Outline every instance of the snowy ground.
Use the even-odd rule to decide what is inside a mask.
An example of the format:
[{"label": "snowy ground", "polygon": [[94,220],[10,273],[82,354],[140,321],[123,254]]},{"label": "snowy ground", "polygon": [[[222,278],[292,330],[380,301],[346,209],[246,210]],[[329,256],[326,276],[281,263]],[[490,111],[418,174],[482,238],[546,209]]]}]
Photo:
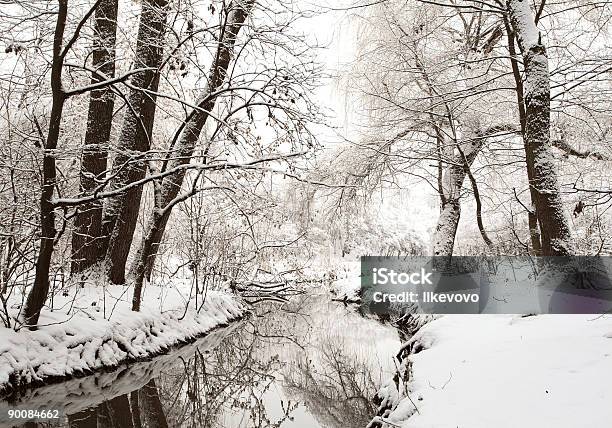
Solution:
[{"label": "snowy ground", "polygon": [[[247,309],[230,294],[209,290],[202,305],[203,295],[198,296],[198,306],[190,293],[190,285],[160,287],[149,285],[146,290],[140,313],[130,311],[132,288],[123,286],[101,287],[89,286],[85,288],[73,287],[66,293],[58,293],[53,299],[53,311],[46,307],[41,314],[38,331],[21,330],[17,332],[9,328],[0,327],[0,394],[17,385],[36,383],[55,378],[90,372],[102,368],[114,367],[126,361],[143,359],[163,352],[174,346],[191,340],[244,314]],[[186,311],[185,307],[187,300],[191,301]],[[14,304],[14,310],[18,310],[19,304]]]},{"label": "snowy ground", "polygon": [[411,340],[412,346],[418,352],[409,356],[413,371],[406,392],[398,393],[392,381],[379,392],[397,406],[384,420],[392,423],[383,426],[421,427],[608,427],[612,420],[612,407],[609,402],[612,395],[612,316],[576,315],[543,315],[530,317],[483,315],[449,315],[438,319],[423,327]]}]

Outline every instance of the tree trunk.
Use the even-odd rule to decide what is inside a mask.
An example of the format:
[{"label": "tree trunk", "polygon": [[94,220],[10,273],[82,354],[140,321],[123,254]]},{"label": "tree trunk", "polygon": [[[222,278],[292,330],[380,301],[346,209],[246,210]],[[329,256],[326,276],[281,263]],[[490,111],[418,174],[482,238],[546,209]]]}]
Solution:
[{"label": "tree trunk", "polygon": [[[247,17],[255,1],[251,0],[243,3],[232,2],[228,7],[226,22],[222,29],[215,59],[211,67],[206,89],[198,102],[198,109],[194,109],[190,114],[184,124],[184,128],[176,145],[166,158],[166,170],[170,170],[189,163],[203,128],[216,101],[214,94],[224,83],[237,36]],[[177,197],[182,185],[186,169],[182,169],[165,178],[160,185],[160,193],[156,199],[155,206],[147,225],[145,234],[130,270],[130,278],[134,279],[135,287],[133,305],[133,310],[139,310],[142,285],[145,276],[149,277],[157,250],[162,238],[173,206],[178,202]]]},{"label": "tree trunk", "polygon": [[461,210],[460,202],[459,198],[454,198],[447,201],[442,208],[434,234],[434,243],[433,256],[449,256],[453,255],[455,237],[460,218]]},{"label": "tree trunk", "polygon": [[454,249],[454,243],[461,212],[461,191],[463,186],[463,182],[471,166],[481,149],[484,139],[478,138],[471,142],[462,144],[463,146],[454,157],[453,161],[447,168],[443,181],[443,202],[440,215],[434,234],[433,245],[433,256],[452,256]]},{"label": "tree trunk", "polygon": [[[154,69],[135,75],[131,80],[132,88],[128,98],[129,104],[125,113],[117,149],[112,168],[113,179],[110,186],[113,190],[143,178],[146,172],[145,154],[149,151],[156,107],[156,97],[149,91],[156,92],[159,84],[159,73],[156,69],[161,65],[168,0],[147,0],[143,2],[138,33],[134,68],[149,67]],[[102,231],[104,237],[102,241],[108,278],[112,283],[120,284],[125,282],[125,267],[136,226],[143,187],[139,186],[107,200],[104,212]]]},{"label": "tree trunk", "polygon": [[[107,158],[112,122],[114,103],[114,94],[111,88],[109,86],[92,91],[90,95],[87,125],[85,136],[80,177],[80,192],[85,193],[90,193],[98,186],[96,179],[102,179],[107,167]],[[102,232],[101,228],[103,202],[99,200],[79,206],[75,219],[72,237],[72,254],[71,273],[75,274],[83,271],[98,261],[101,257],[99,244]],[[94,46],[92,60],[92,67],[109,78],[115,77],[115,52],[118,0],[102,0],[98,6],[95,17],[94,38]],[[102,80],[92,73],[91,84]]]},{"label": "tree trunk", "polygon": [[149,428],[167,428],[168,424],[154,379],[152,379],[144,386],[143,386],[139,392],[139,400],[141,411],[141,415],[143,415],[146,422],[146,426]]},{"label": "tree trunk", "polygon": [[[530,151],[527,147],[526,141],[526,114],[524,100],[524,92],[523,83],[518,63],[515,42],[515,34],[507,18],[508,17],[504,17],[504,21],[507,33],[508,45],[515,84],[515,88],[521,128],[521,135],[523,140],[526,156],[527,173],[528,183],[534,182],[534,173],[533,168],[534,162],[533,158],[529,157]],[[528,224],[533,255],[537,256],[541,255],[541,241],[535,205],[536,193],[534,187],[529,184],[529,191],[531,204],[529,204],[531,209],[528,212]]]},{"label": "tree trunk", "polygon": [[535,16],[527,0],[508,0],[507,4],[513,29],[522,52],[524,67],[525,129],[525,146],[528,171],[532,167],[533,177],[529,184],[535,191],[535,209],[541,233],[542,256],[567,256],[573,254],[573,243],[569,223],[563,208],[555,163],[551,149],[550,132],[550,83],[547,54],[534,20]]},{"label": "tree trunk", "polygon": [[49,287],[49,273],[56,232],[55,225],[55,215],[52,200],[56,183],[56,164],[55,159],[65,98],[65,93],[62,87],[62,74],[63,58],[61,54],[65,27],[68,10],[68,0],[59,0],[59,7],[54,35],[53,52],[53,58],[51,74],[52,102],[48,133],[44,148],[42,174],[42,188],[40,200],[41,230],[41,242],[36,264],[35,280],[26,301],[24,311],[24,323],[34,328],[38,321],[41,310],[47,298]]}]

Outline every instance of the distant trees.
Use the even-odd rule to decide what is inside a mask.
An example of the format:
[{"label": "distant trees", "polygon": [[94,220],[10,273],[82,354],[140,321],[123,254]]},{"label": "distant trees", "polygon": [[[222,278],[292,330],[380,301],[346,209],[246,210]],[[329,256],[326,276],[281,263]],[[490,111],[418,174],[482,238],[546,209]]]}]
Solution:
[{"label": "distant trees", "polygon": [[[469,189],[463,183],[468,179],[476,206],[474,219],[483,241],[492,252],[507,239],[515,242],[515,251],[541,255],[571,255],[577,250],[570,220],[566,213],[568,176],[577,177],[570,166],[583,159],[606,159],[598,150],[597,142],[578,138],[566,146],[554,137],[561,124],[571,121],[580,127],[606,129],[609,119],[594,113],[591,102],[579,100],[571,94],[578,89],[604,104],[610,81],[601,74],[607,67],[607,53],[591,48],[574,48],[579,40],[592,47],[599,31],[607,27],[608,5],[603,6],[601,16],[595,17],[587,4],[550,4],[515,0],[489,2],[385,2],[369,9],[359,60],[351,71],[364,100],[363,110],[369,118],[371,130],[363,133],[361,146],[384,153],[385,174],[379,178],[381,188],[390,180],[400,186],[416,180],[428,182],[439,194],[441,213],[433,236],[432,253],[439,255],[453,255],[462,204]],[[517,228],[515,211],[526,211],[529,241],[522,240],[523,230]],[[519,157],[513,143],[524,139],[524,155]],[[567,21],[577,22],[582,30],[573,32],[565,27]],[[586,157],[575,146],[591,146]],[[550,52],[544,47],[547,37],[554,46]],[[524,187],[530,200],[522,201]],[[493,204],[498,207],[494,213],[488,209]],[[547,22],[538,29],[538,21]]]}]

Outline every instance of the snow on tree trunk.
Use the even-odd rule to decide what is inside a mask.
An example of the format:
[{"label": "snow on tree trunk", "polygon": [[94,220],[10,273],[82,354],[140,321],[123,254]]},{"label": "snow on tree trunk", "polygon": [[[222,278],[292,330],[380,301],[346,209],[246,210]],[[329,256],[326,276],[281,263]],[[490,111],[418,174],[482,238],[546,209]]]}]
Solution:
[{"label": "snow on tree trunk", "polygon": [[434,247],[433,252],[434,256],[449,256],[453,254],[454,244],[457,228],[461,212],[460,202],[458,198],[446,202],[443,206],[436,227],[434,237]]},{"label": "snow on tree trunk", "polygon": [[[525,142],[526,116],[524,98],[524,91],[522,78],[516,49],[515,38],[515,33],[511,25],[507,16],[504,16],[504,22],[507,32],[508,48],[511,59],[511,64],[516,87],[515,90],[517,97],[517,104],[521,128],[521,133],[526,153],[527,175],[529,182],[532,182],[534,177],[533,168],[534,163],[532,158],[529,157],[529,151]],[[534,205],[536,197],[534,188],[530,185],[529,190],[530,202],[528,205],[532,207],[528,212],[528,224],[530,236],[531,248],[532,255],[541,256],[541,241],[537,216]]]},{"label": "snow on tree trunk", "polygon": [[524,94],[526,115],[525,132],[525,141],[526,159],[534,164],[527,167],[533,170],[533,180],[529,183],[535,190],[535,207],[541,234],[541,248],[543,256],[565,256],[573,254],[573,244],[570,226],[563,208],[555,163],[551,150],[550,131],[550,80],[547,54],[534,20],[535,16],[526,0],[508,0],[507,5],[510,16],[510,20],[522,52],[524,67]]},{"label": "snow on tree trunk", "polygon": [[[228,7],[227,22],[219,43],[215,60],[211,66],[207,87],[198,102],[198,109],[194,109],[187,120],[185,126],[177,143],[173,150],[168,154],[166,170],[170,170],[189,163],[193,154],[203,128],[209,116],[209,112],[214,108],[216,96],[212,96],[224,83],[237,36],[247,17],[255,1],[248,1],[243,3],[232,2]],[[186,172],[184,168],[162,180],[160,194],[156,199],[155,207],[147,224],[146,230],[138,251],[130,270],[129,277],[134,280],[135,288],[133,303],[133,310],[139,310],[140,292],[145,274],[149,277],[158,246],[162,239],[172,208],[176,202]]]},{"label": "snow on tree trunk", "polygon": [[[94,191],[107,168],[108,147],[112,124],[114,101],[114,93],[110,86],[91,91],[90,95],[87,125],[85,135],[80,177],[80,190],[84,193],[90,193]],[[99,243],[102,232],[102,201],[98,200],[82,205],[76,214],[72,236],[72,254],[71,273],[78,273],[93,265],[99,258]],[[94,46],[92,58],[92,68],[98,71],[92,74],[91,80],[92,84],[103,80],[98,73],[102,73],[105,77],[112,78],[115,74],[115,53],[118,0],[102,0],[96,9],[94,35]]]},{"label": "snow on tree trunk", "polygon": [[[162,60],[166,17],[168,12],[168,0],[147,0],[143,2],[138,32],[134,68],[152,68],[146,72],[136,74],[131,80],[132,89],[128,97],[129,105],[125,112],[116,155],[113,162],[112,173],[113,179],[110,184],[111,189],[116,189],[145,177],[146,169],[145,157],[149,149],[156,108],[156,97],[151,93],[157,91],[159,80],[158,68]],[[105,240],[102,245],[105,253],[105,262],[108,278],[112,283],[120,284],[125,282],[125,266],[136,226],[142,193],[142,186],[137,186],[115,197],[109,198],[105,206],[102,229]],[[145,94],[144,89],[150,91]]]},{"label": "snow on tree trunk", "polygon": [[472,164],[482,147],[483,139],[476,138],[467,143],[460,143],[462,147],[457,149],[454,154],[452,162],[448,166],[443,179],[443,201],[440,216],[434,233],[433,244],[433,256],[452,256],[454,248],[454,243],[457,229],[461,213],[461,192],[468,169]]}]

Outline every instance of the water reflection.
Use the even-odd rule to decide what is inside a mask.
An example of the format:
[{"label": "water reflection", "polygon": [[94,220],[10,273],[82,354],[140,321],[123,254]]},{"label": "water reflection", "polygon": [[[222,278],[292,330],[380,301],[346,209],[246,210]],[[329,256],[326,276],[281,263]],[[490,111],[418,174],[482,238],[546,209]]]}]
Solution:
[{"label": "water reflection", "polygon": [[353,355],[346,352],[346,344],[342,341],[336,341],[334,337],[329,337],[320,343],[320,355],[319,364],[314,363],[309,357],[303,356],[298,360],[295,369],[284,375],[284,382],[285,386],[303,398],[308,408],[317,415],[317,419],[325,426],[336,427],[365,427],[375,413],[376,409],[372,401],[372,394],[380,385],[380,381],[364,362],[364,355]]},{"label": "water reflection", "polygon": [[[260,304],[253,317],[216,332],[192,344],[148,362],[136,363],[116,370],[27,391],[23,395],[10,397],[10,408],[60,409],[68,416],[54,424],[44,423],[28,423],[20,426],[101,427],[157,428],[162,427],[262,428],[364,427],[375,412],[371,399],[381,382],[393,369],[393,352],[399,344],[397,333],[391,328],[355,313],[352,308],[330,301],[328,296],[300,296],[287,304]],[[5,410],[0,415],[0,427],[7,423]]]}]

